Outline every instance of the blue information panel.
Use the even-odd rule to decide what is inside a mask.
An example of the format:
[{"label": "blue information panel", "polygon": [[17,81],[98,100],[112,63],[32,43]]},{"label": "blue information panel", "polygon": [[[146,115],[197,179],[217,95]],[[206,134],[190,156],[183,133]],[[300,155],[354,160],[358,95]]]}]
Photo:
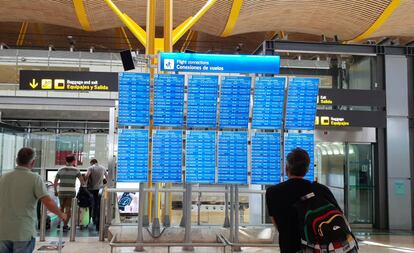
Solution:
[{"label": "blue information panel", "polygon": [[220,107],[220,128],[248,128],[249,111],[250,101],[250,97],[251,77],[246,77],[226,76],[222,78],[221,90]]},{"label": "blue information panel", "polygon": [[310,161],[309,172],[306,174],[305,179],[312,181],[314,180],[314,134],[304,133],[287,133],[289,134],[285,134],[285,156],[287,156],[290,151],[298,147],[299,147],[307,151],[310,157]]},{"label": "blue information panel", "polygon": [[184,94],[184,75],[162,74],[164,75],[159,74],[155,75],[154,88],[154,126],[174,126],[179,127],[183,125],[183,116]]},{"label": "blue information panel", "polygon": [[280,156],[280,133],[253,133],[252,138],[251,175],[251,184],[276,184],[280,182],[281,175],[280,164],[281,161]]},{"label": "blue information panel", "polygon": [[140,130],[124,129],[120,129],[118,137],[118,163],[117,182],[148,182],[148,153],[149,135],[148,130]]},{"label": "blue information panel", "polygon": [[280,70],[280,56],[276,56],[244,55],[238,55],[210,54],[188,53],[160,53],[160,71],[189,72],[203,72],[226,73],[246,73],[269,74],[278,74]]},{"label": "blue information panel", "polygon": [[285,86],[286,78],[282,77],[257,77],[255,85],[254,97],[253,116],[252,127],[256,129],[281,129],[282,125],[283,112],[284,100],[284,90]]},{"label": "blue information panel", "polygon": [[320,80],[317,78],[289,78],[289,86],[287,103],[286,116],[286,129],[291,130],[313,130],[314,128],[316,110],[317,102],[318,88]]},{"label": "blue information panel", "polygon": [[142,73],[119,73],[119,125],[128,126],[149,126],[150,97],[150,75]]},{"label": "blue information panel", "polygon": [[186,183],[204,183],[215,184],[216,153],[216,136],[215,132],[209,131],[204,132],[198,131],[187,131],[186,148]]},{"label": "blue information panel", "polygon": [[152,182],[163,182],[180,183],[182,180],[182,131],[173,130],[155,130],[153,133],[153,152],[152,175]]},{"label": "blue information panel", "polygon": [[225,184],[247,184],[247,143],[248,141],[246,132],[219,132],[218,159],[218,183]]},{"label": "blue information panel", "polygon": [[188,102],[187,125],[189,127],[200,127],[215,128],[216,126],[217,99],[218,93],[218,76],[210,76],[190,75],[188,78]]}]

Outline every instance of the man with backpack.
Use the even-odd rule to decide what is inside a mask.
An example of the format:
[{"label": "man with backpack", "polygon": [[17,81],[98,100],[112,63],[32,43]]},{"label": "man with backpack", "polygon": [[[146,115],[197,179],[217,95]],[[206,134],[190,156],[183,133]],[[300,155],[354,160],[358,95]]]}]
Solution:
[{"label": "man with backpack", "polygon": [[308,153],[304,150],[300,148],[296,148],[287,155],[286,164],[286,172],[289,179],[284,182],[266,189],[266,204],[273,223],[279,231],[279,243],[281,253],[312,252],[324,253],[333,252],[358,252],[357,242],[350,229],[349,225],[332,193],[327,187],[316,182],[313,183],[303,179],[309,169],[310,159]]}]

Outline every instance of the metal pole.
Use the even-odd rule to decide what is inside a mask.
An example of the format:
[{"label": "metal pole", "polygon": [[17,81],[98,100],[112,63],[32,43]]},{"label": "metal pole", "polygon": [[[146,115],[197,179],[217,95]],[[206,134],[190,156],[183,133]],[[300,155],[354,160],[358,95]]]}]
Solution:
[{"label": "metal pole", "polygon": [[[239,243],[239,217],[240,219],[239,210],[239,190],[238,185],[235,185],[234,188],[235,204],[234,202],[235,208],[234,206],[235,212],[235,221],[234,238],[234,242],[232,243]],[[239,246],[235,246],[234,248],[233,246],[233,251],[241,251],[241,249]]]},{"label": "metal pole", "polygon": [[[171,193],[167,192],[165,192],[164,205],[164,226],[166,227],[170,227],[171,223],[170,222],[170,212],[169,208],[170,204],[170,197]],[[167,183],[165,187],[168,188],[168,184]]]},{"label": "metal pole", "polygon": [[[149,206],[148,202],[149,198],[149,193],[144,193],[145,196],[143,196],[144,205],[143,220],[143,225],[144,227],[148,227],[149,225],[148,207]],[[146,184],[144,185],[147,185],[147,189],[148,187],[148,185]]]},{"label": "metal pole", "polygon": [[[139,205],[138,224],[138,230],[137,243],[143,243],[143,225],[145,204],[145,200],[144,195],[145,197],[144,189],[144,185],[143,183],[139,183]],[[135,249],[136,252],[140,252],[144,251],[144,248],[141,246],[136,246]]]},{"label": "metal pole", "polygon": [[185,226],[186,218],[186,212],[185,207],[187,204],[186,205],[187,199],[186,194],[187,196],[187,190],[185,185],[185,191],[183,193],[183,202],[182,209],[183,213],[182,214],[182,218],[179,225],[180,227],[184,227]]},{"label": "metal pole", "polygon": [[40,241],[43,242],[45,241],[46,223],[47,210],[45,206],[42,203],[41,205],[41,211],[40,228]]},{"label": "metal pole", "polygon": [[224,222],[223,227],[230,227],[229,212],[229,204],[228,206],[229,198],[229,189],[228,185],[225,185],[225,218]]},{"label": "metal pole", "polygon": [[153,236],[158,237],[160,234],[160,224],[158,214],[158,209],[159,191],[159,183],[155,184],[155,189],[153,211],[153,217],[152,228],[152,232]]},{"label": "metal pole", "polygon": [[[191,243],[192,239],[191,238],[191,216],[192,198],[192,194],[191,189],[192,191],[192,185],[190,184],[186,184],[186,194],[185,213],[185,233],[184,242],[187,243]],[[185,246],[184,245],[183,250],[188,251],[194,251],[194,247],[192,246]]]},{"label": "metal pole", "polygon": [[234,207],[233,203],[234,203],[233,185],[231,185],[230,188],[230,234],[229,238],[230,242],[234,243]]},{"label": "metal pole", "polygon": [[77,199],[75,198],[72,199],[71,208],[71,224],[70,237],[70,241],[73,242],[75,241],[76,234],[77,212]]},{"label": "metal pole", "polygon": [[199,192],[198,196],[197,207],[197,225],[200,226],[200,222],[201,210],[201,200],[202,192]]},{"label": "metal pole", "polygon": [[106,195],[107,195],[105,191],[104,191],[101,197],[100,204],[100,211],[99,228],[99,241],[104,241],[105,239],[105,230],[104,232],[105,224],[105,216],[106,212],[105,211],[106,199]]}]

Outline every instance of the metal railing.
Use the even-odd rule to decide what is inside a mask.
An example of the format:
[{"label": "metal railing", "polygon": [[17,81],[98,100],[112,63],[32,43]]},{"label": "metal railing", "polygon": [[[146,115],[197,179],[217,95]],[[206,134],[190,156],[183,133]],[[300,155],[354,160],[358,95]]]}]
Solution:
[{"label": "metal railing", "polygon": [[[70,219],[71,229],[69,235],[70,241],[73,242],[76,240],[76,227],[78,214],[78,210],[77,199],[73,197],[71,204],[71,221]],[[39,241],[44,242],[46,238],[46,231],[47,213],[47,209],[42,203],[41,208],[40,226],[39,233]]]},{"label": "metal railing", "polygon": [[[108,203],[110,193],[125,192],[139,192],[140,196],[138,223],[138,234],[136,242],[120,242],[117,233],[113,234],[112,240],[110,241],[111,251],[117,247],[135,247],[135,251],[141,252],[146,247],[152,247],[161,246],[168,247],[168,252],[173,247],[181,246],[185,250],[191,250],[195,247],[223,247],[225,253],[225,246],[231,247],[232,252],[241,250],[241,247],[278,247],[278,244],[268,243],[239,243],[239,201],[238,194],[265,194],[264,190],[239,189],[238,186],[227,186],[223,189],[215,189],[203,187],[191,188],[187,184],[185,188],[164,188],[160,189],[152,188],[144,188],[141,183],[139,188],[105,188],[101,201],[101,207],[100,226],[99,237],[100,241],[104,241],[106,230],[109,224],[105,224],[106,218],[106,211],[104,210]],[[157,242],[144,242],[143,237],[143,207],[144,205],[142,196],[147,192],[180,192],[186,195],[183,206],[183,217],[185,230],[184,241],[182,242],[161,243]],[[229,220],[228,225],[224,224],[224,227],[228,227],[230,231],[230,235],[228,239],[221,234],[217,235],[217,239],[218,243],[193,243],[191,239],[191,215],[191,193],[201,193],[203,192],[218,193],[225,193],[225,199],[231,201],[229,206],[226,200],[226,220]],[[230,220],[227,213],[230,212]],[[196,213],[200,214],[200,210]]]}]

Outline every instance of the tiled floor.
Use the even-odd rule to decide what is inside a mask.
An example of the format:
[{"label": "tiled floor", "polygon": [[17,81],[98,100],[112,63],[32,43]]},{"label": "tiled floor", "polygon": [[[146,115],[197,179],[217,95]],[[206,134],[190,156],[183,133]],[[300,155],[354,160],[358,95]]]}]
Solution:
[{"label": "tiled floor", "polygon": [[[414,253],[414,234],[405,232],[381,233],[376,233],[370,232],[368,233],[358,233],[358,238],[361,239],[360,246],[360,252],[365,253],[365,252],[376,253],[391,252],[395,253],[402,252]],[[97,237],[81,237],[83,238],[78,238],[76,242],[69,242],[68,238],[65,238],[65,246],[61,252],[65,253],[89,252],[94,253],[110,253],[110,247],[108,242],[99,242]],[[268,253],[266,252],[272,253],[279,252],[277,248],[243,248],[243,252],[252,253],[259,252]],[[218,253],[222,252],[222,248],[196,248],[194,252],[207,253]],[[164,252],[167,253],[167,248],[155,247],[151,248],[145,248],[145,252],[158,253]],[[120,253],[134,252],[134,248],[119,248],[113,251],[115,252]],[[171,252],[177,253],[180,252],[186,252],[179,247],[171,248]],[[48,242],[58,240],[54,237],[47,238]],[[38,242],[35,249],[37,249],[42,245],[47,244]],[[42,251],[34,251],[37,252],[44,252]]]}]

